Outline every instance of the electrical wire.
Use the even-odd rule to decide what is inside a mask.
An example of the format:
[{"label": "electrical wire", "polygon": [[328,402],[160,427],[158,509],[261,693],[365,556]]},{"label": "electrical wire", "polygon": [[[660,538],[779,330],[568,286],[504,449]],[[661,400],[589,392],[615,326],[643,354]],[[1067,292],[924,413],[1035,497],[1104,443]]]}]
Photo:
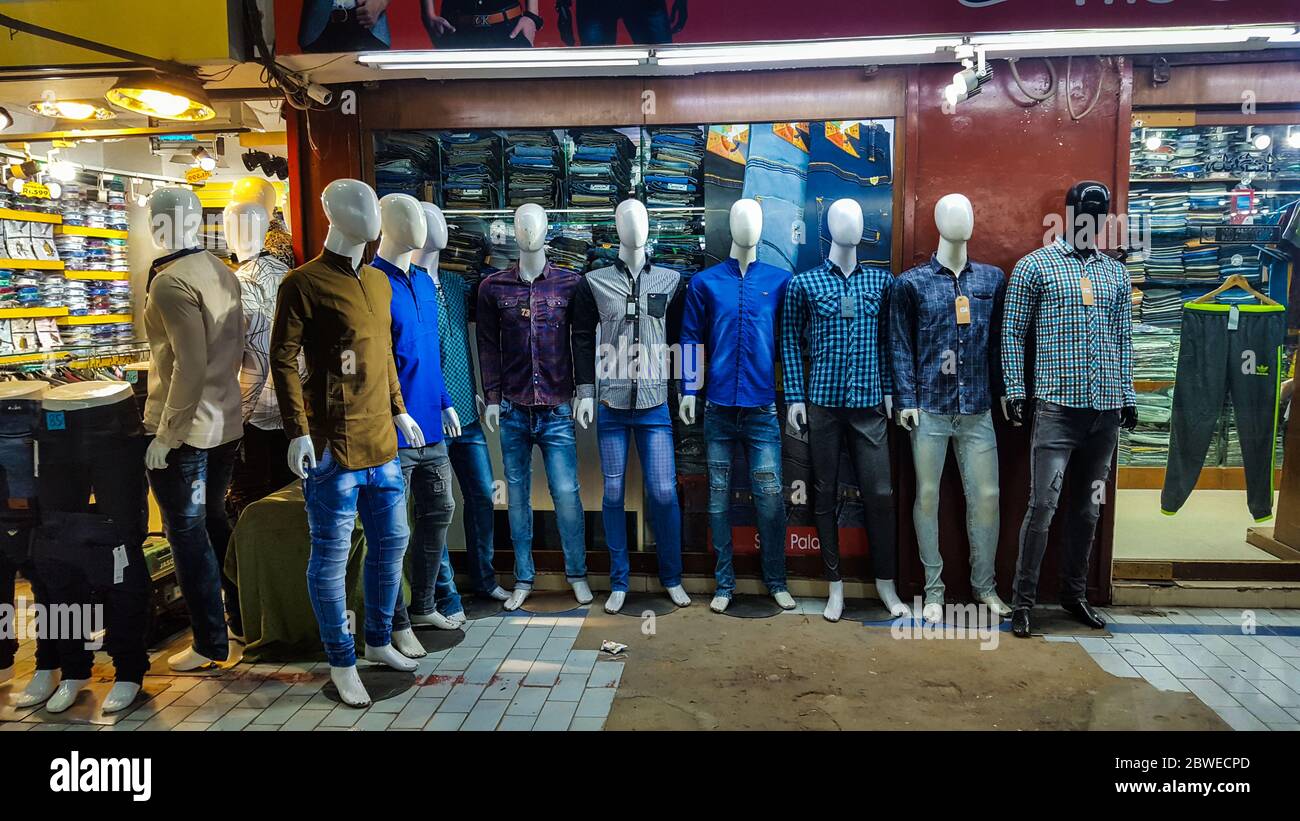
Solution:
[{"label": "electrical wire", "polygon": [[1050,59],[1042,58],[1048,70],[1049,82],[1047,89],[1041,93],[1034,92],[1026,87],[1018,71],[1017,64],[1019,58],[1008,58],[1009,67],[1013,78],[1021,93],[1032,101],[1040,103],[1050,99],[1057,94],[1058,77],[1054,65]]},{"label": "electrical wire", "polygon": [[[328,110],[331,106],[322,105],[311,98],[309,94],[310,82],[303,73],[293,71],[279,63],[275,58],[274,48],[265,41],[262,32],[262,13],[255,0],[243,0],[243,24],[246,40],[252,44],[253,58],[261,67],[260,79],[263,84],[284,94],[286,103],[297,110]],[[324,67],[335,60],[330,60],[316,68]]]},{"label": "electrical wire", "polygon": [[1071,93],[1072,65],[1073,56],[1067,57],[1066,92],[1067,109],[1073,121],[1079,121],[1093,111],[1099,101],[1105,78],[1106,62],[1100,57],[1096,57],[1100,69],[1096,90],[1090,103],[1082,113],[1075,113],[1073,98]]}]

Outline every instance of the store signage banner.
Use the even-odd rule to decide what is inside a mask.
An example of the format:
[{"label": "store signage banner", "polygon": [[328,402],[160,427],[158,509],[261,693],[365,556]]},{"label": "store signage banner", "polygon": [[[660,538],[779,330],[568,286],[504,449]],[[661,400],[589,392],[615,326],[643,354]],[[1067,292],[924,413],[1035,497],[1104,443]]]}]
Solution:
[{"label": "store signage banner", "polygon": [[[520,3],[507,0],[275,0],[276,46],[278,53],[367,51],[389,49],[519,47],[536,46],[739,42],[1062,29],[1222,25],[1292,22],[1299,16],[1295,0],[914,0],[904,3],[882,0],[847,3],[843,0],[594,0],[538,0],[537,11],[543,22],[539,32],[519,14]],[[425,16],[425,7],[433,9],[434,16]]]},{"label": "store signage banner", "polygon": [[[807,526],[788,526],[786,530],[786,540],[784,552],[786,556],[820,556],[820,542],[815,527]],[[858,526],[854,528],[840,528],[839,533],[839,549],[842,557],[863,557],[868,555],[868,544],[864,530]],[[734,526],[732,530],[733,555],[758,555],[760,551],[760,542],[757,528],[749,526]],[[713,543],[710,530],[708,542],[710,553]]]}]

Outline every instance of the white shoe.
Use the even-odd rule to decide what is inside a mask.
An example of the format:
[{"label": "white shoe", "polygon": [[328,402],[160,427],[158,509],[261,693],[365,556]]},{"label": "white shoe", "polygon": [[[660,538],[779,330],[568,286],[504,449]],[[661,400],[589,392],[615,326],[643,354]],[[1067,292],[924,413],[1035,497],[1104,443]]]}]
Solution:
[{"label": "white shoe", "polygon": [[1007,616],[1012,612],[1012,608],[1000,599],[996,592],[979,598],[981,603],[1000,616]]},{"label": "white shoe", "polygon": [[924,604],[922,611],[922,619],[929,624],[938,624],[943,621],[944,613],[944,609],[942,604],[934,602]]},{"label": "white shoe", "polygon": [[12,680],[14,673],[14,666],[12,665],[2,669],[0,669],[0,685]]},{"label": "white shoe", "polygon": [[605,613],[616,614],[620,612],[624,605],[626,595],[626,591],[614,591],[610,593],[604,606]]},{"label": "white shoe", "polygon": [[371,705],[371,700],[359,676],[357,668],[354,664],[350,667],[330,667],[331,680],[335,685],[343,702],[351,707],[362,708]]},{"label": "white shoe", "polygon": [[219,663],[198,653],[192,645],[186,649],[168,658],[168,665],[171,670],[177,672],[187,672],[217,667]]},{"label": "white shoe", "polygon": [[892,617],[896,618],[909,616],[912,612],[899,598],[897,594],[894,580],[886,580],[876,579],[875,584],[878,596],[884,605],[890,612]]},{"label": "white shoe", "polygon": [[792,610],[796,608],[797,604],[791,595],[788,591],[781,591],[772,595],[777,604],[784,610]]},{"label": "white shoe", "polygon": [[413,672],[419,667],[417,662],[401,654],[394,646],[391,644],[380,647],[365,646],[364,658],[369,661],[383,664],[393,669],[404,672]]},{"label": "white shoe", "polygon": [[446,617],[458,627],[458,628],[467,623],[467,617],[464,611],[462,610],[455,613],[450,614]]},{"label": "white shoe", "polygon": [[141,684],[129,682],[116,682],[110,690],[104,701],[101,709],[103,714],[110,714],[120,711],[133,704],[141,691]]},{"label": "white shoe", "polygon": [[715,595],[710,604],[711,611],[718,613],[724,613],[730,603],[730,597],[725,596]]},{"label": "white shoe", "polygon": [[61,679],[61,670],[36,670],[22,693],[15,697],[13,706],[17,708],[26,708],[36,706],[45,702],[53,695]]},{"label": "white shoe", "polygon": [[510,593],[498,585],[493,590],[488,593],[489,597],[502,602],[507,601],[510,597]]},{"label": "white shoe", "polygon": [[504,609],[508,611],[514,611],[520,608],[526,600],[531,592],[531,588],[516,588],[510,595],[503,605]]},{"label": "white shoe", "polygon": [[442,630],[454,630],[459,629],[459,624],[435,611],[428,614],[409,614],[410,621],[414,625],[426,626],[430,625]]},{"label": "white shoe", "polygon": [[679,607],[687,607],[692,603],[689,595],[680,584],[670,587],[666,591],[674,604]]},{"label": "white shoe", "polygon": [[411,659],[424,658],[428,654],[411,628],[393,632],[391,637],[392,645],[404,656]]},{"label": "white shoe", "polygon": [[584,605],[590,604],[594,598],[587,581],[583,579],[571,583],[575,598],[579,604]]},{"label": "white shoe", "polygon": [[63,680],[58,686],[54,693],[45,704],[46,711],[52,713],[61,713],[70,708],[75,702],[79,694],[88,683],[89,679],[79,679],[77,680]]}]

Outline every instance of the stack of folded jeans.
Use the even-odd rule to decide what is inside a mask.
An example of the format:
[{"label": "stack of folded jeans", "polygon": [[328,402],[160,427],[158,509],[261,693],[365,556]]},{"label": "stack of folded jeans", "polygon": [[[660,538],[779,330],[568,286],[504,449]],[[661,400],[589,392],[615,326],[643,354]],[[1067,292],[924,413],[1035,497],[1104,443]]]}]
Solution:
[{"label": "stack of folded jeans", "polygon": [[438,193],[439,142],[432,133],[423,131],[378,132],[375,139],[375,165],[376,189],[380,196],[390,193],[405,193],[420,199],[426,183],[435,187],[433,201],[440,201]]},{"label": "stack of folded jeans", "polygon": [[763,228],[758,255],[760,261],[791,271],[795,271],[800,245],[805,242],[804,207],[809,159],[809,128],[807,123],[775,123],[750,126],[750,147],[746,168],[743,197],[757,199],[763,211]]},{"label": "stack of folded jeans", "polygon": [[673,127],[647,128],[650,146],[647,165],[643,179],[647,206],[675,208],[699,207],[704,199],[701,167],[705,151],[705,138],[699,127]]},{"label": "stack of folded jeans", "polygon": [[700,215],[656,215],[651,222],[654,262],[658,265],[676,270],[683,274],[692,274],[705,267],[705,257],[700,238],[704,233],[704,218]]},{"label": "stack of folded jeans", "polygon": [[711,263],[719,262],[729,257],[731,244],[729,225],[729,213],[734,203],[742,197],[749,144],[750,125],[712,125],[708,129],[706,152],[702,163],[706,236],[706,254]]},{"label": "stack of folded jeans", "polygon": [[1173,158],[1168,168],[1174,177],[1197,178],[1205,176],[1207,168],[1207,147],[1199,129],[1180,129],[1175,139]]},{"label": "stack of folded jeans", "polygon": [[1208,175],[1222,174],[1223,172],[1215,170],[1215,166],[1224,167],[1230,167],[1235,148],[1243,133],[1239,129],[1222,126],[1216,126],[1204,130],[1204,138],[1207,157],[1210,166],[1207,170]]},{"label": "stack of folded jeans", "polygon": [[804,201],[804,241],[798,250],[794,270],[806,270],[821,264],[829,253],[831,240],[825,214],[832,203],[840,199],[852,199],[860,204],[864,217],[863,239],[858,251],[858,259],[865,264],[888,267],[890,263],[892,240],[892,134],[884,124],[866,121],[826,121],[810,124],[806,191]]},{"label": "stack of folded jeans", "polygon": [[498,269],[503,269],[515,263],[519,257],[519,252],[513,220],[497,218],[486,224],[486,235],[490,250],[488,258],[489,264]]},{"label": "stack of folded jeans", "polygon": [[500,139],[494,133],[487,131],[457,131],[441,133],[439,140],[443,154],[441,185],[444,207],[450,209],[491,209],[503,207],[503,168]]},{"label": "stack of folded jeans", "polygon": [[1152,381],[1171,380],[1175,377],[1179,345],[1179,335],[1172,329],[1144,323],[1133,326],[1133,370],[1135,379]]},{"label": "stack of folded jeans", "polygon": [[1165,288],[1146,288],[1144,292],[1142,308],[1142,322],[1156,327],[1178,329],[1181,324],[1181,317],[1183,298],[1182,290]]},{"label": "stack of folded jeans", "polygon": [[1159,179],[1172,177],[1170,166],[1174,159],[1177,128],[1147,128],[1145,129],[1133,129],[1134,138],[1131,139],[1131,174],[1134,178],[1147,179]]},{"label": "stack of folded jeans", "polygon": [[547,130],[503,131],[500,135],[504,143],[507,179],[507,207],[514,208],[529,202],[547,208],[558,208],[561,202],[564,174],[562,154],[554,132]]},{"label": "stack of folded jeans", "polygon": [[1188,282],[1217,282],[1220,276],[1219,267],[1219,254],[1217,246],[1202,243],[1199,239],[1193,239],[1185,243],[1182,257],[1184,274]]},{"label": "stack of folded jeans", "polygon": [[587,270],[588,254],[592,244],[589,240],[582,238],[581,234],[586,233],[589,237],[589,233],[583,229],[567,226],[549,240],[548,245],[547,259],[554,267],[580,274]]},{"label": "stack of folded jeans", "polygon": [[439,268],[461,273],[472,279],[479,274],[487,263],[489,248],[486,236],[486,224],[480,219],[459,218],[449,223],[448,245],[439,255]]},{"label": "stack of folded jeans", "polygon": [[636,157],[636,147],[627,135],[615,129],[583,129],[569,132],[574,146],[568,174],[569,202],[574,207],[614,206],[632,194],[632,167]]}]

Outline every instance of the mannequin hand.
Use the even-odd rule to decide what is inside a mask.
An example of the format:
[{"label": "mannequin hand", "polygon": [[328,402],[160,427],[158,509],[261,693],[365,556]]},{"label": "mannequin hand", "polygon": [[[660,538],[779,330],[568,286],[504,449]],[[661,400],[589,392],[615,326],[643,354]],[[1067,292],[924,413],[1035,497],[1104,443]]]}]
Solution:
[{"label": "mannequin hand", "polygon": [[393,417],[393,423],[397,429],[405,438],[410,447],[421,448],[427,444],[423,433],[416,421],[408,414],[399,414]]},{"label": "mannequin hand", "polygon": [[1022,426],[1025,420],[1026,400],[1022,398],[1011,398],[1003,397],[1001,400],[1004,416],[1011,424],[1017,427]]},{"label": "mannequin hand", "polygon": [[801,432],[804,428],[807,422],[806,405],[802,401],[789,405],[787,412],[787,423],[789,428],[795,432]]},{"label": "mannequin hand", "polygon": [[147,469],[154,470],[161,470],[167,468],[167,456],[173,449],[155,438],[148,445],[145,455],[145,465]]},{"label": "mannequin hand", "polygon": [[494,431],[498,429],[499,425],[499,414],[500,408],[499,404],[487,405],[482,417],[484,424],[489,431]]},{"label": "mannequin hand", "polygon": [[443,432],[445,436],[452,438],[456,438],[460,436],[462,431],[462,427],[457,413],[454,408],[447,408],[442,411]]},{"label": "mannequin hand", "polygon": [[487,404],[481,395],[476,394],[474,398],[477,416],[482,419],[487,408]]},{"label": "mannequin hand", "polygon": [[1120,427],[1126,430],[1131,430],[1135,429],[1139,420],[1136,406],[1124,406],[1120,412]]},{"label": "mannequin hand", "polygon": [[899,412],[898,419],[898,424],[906,430],[910,431],[914,430],[919,423],[919,409],[904,409]]},{"label": "mannequin hand", "polygon": [[594,418],[594,400],[589,397],[575,400],[574,413],[576,419],[579,425],[585,430],[590,426]]},{"label": "mannequin hand", "polygon": [[300,478],[305,479],[309,470],[316,468],[317,464],[314,445],[309,435],[304,435],[290,441],[288,449],[288,465],[290,470]]},{"label": "mannequin hand", "polygon": [[886,419],[889,419],[893,417],[893,395],[884,395],[884,406]]},{"label": "mannequin hand", "polygon": [[695,424],[696,414],[696,398],[693,396],[683,396],[680,401],[679,406],[679,418],[684,424],[689,426]]}]

